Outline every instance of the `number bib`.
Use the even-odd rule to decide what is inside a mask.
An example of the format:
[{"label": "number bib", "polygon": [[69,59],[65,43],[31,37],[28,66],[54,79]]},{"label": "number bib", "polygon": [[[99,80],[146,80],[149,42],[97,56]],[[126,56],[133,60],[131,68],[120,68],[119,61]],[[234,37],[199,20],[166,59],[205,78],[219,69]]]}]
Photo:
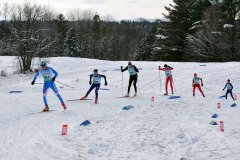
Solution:
[{"label": "number bib", "polygon": [[50,69],[46,69],[48,70],[42,71],[41,75],[42,74],[44,81],[51,81],[52,77],[53,79],[53,74],[51,70]]},{"label": "number bib", "polygon": [[200,78],[199,77],[195,77],[194,79],[193,77],[194,84],[200,84]]},{"label": "number bib", "polygon": [[165,74],[168,78],[168,76],[172,76],[171,70],[167,69],[165,70]]},{"label": "number bib", "polygon": [[101,76],[99,75],[95,76],[93,76],[93,83],[96,84],[100,84],[101,82]]},{"label": "number bib", "polygon": [[128,71],[130,75],[136,75],[136,72],[133,66],[129,67],[128,66]]}]

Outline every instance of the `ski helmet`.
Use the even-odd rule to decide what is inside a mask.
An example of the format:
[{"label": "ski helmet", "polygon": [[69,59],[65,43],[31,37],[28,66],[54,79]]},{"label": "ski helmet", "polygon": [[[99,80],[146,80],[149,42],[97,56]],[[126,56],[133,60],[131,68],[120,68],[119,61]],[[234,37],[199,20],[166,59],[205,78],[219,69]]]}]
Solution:
[{"label": "ski helmet", "polygon": [[93,72],[97,73],[98,71],[98,69],[94,69]]},{"label": "ski helmet", "polygon": [[229,82],[230,82],[230,79],[226,80]]},{"label": "ski helmet", "polygon": [[44,61],[42,61],[40,65],[42,67],[46,66],[48,64]]},{"label": "ski helmet", "polygon": [[197,73],[194,73],[194,76],[197,76]]},{"label": "ski helmet", "polygon": [[164,67],[168,67],[167,63],[166,65],[165,63]]},{"label": "ski helmet", "polygon": [[132,65],[131,60],[130,62],[129,60],[128,65]]}]

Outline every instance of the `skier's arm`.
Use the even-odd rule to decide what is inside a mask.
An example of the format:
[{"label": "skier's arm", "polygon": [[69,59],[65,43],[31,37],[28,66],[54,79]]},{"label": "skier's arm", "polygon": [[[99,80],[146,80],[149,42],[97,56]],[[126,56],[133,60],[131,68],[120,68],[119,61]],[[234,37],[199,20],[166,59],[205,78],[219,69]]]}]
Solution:
[{"label": "skier's arm", "polygon": [[194,79],[192,82],[192,86],[194,86]]},{"label": "skier's arm", "polygon": [[54,78],[57,78],[58,74],[54,69],[50,68],[54,74]]},{"label": "skier's arm", "polygon": [[159,66],[159,70],[165,71],[165,68],[161,68],[161,66]]},{"label": "skier's arm", "polygon": [[128,68],[128,66],[123,69],[122,70],[122,65],[121,68],[121,72],[123,72],[127,70]]},{"label": "skier's arm", "polygon": [[203,86],[203,81],[201,77],[201,86]]},{"label": "skier's arm", "polygon": [[227,84],[225,84],[225,87],[223,89],[224,91],[227,86]]},{"label": "skier's arm", "polygon": [[40,70],[39,73],[38,71],[34,77],[33,81],[34,83],[40,74]]},{"label": "skier's arm", "polygon": [[54,76],[52,79],[52,81],[55,81],[56,77],[57,79],[58,74],[54,69],[50,68],[49,69],[53,72]]},{"label": "skier's arm", "polygon": [[174,68],[169,66],[169,70],[173,70]]},{"label": "skier's arm", "polygon": [[135,65],[134,64],[134,68],[137,73],[139,73],[139,71]]},{"label": "skier's arm", "polygon": [[230,82],[230,84],[233,90],[233,86]]},{"label": "skier's arm", "polygon": [[92,73],[90,76],[89,82],[90,86],[92,84],[92,80],[91,82],[93,75]]},{"label": "skier's arm", "polygon": [[105,86],[107,86],[108,85],[107,80],[105,75],[101,75],[101,77],[103,77],[105,81]]}]

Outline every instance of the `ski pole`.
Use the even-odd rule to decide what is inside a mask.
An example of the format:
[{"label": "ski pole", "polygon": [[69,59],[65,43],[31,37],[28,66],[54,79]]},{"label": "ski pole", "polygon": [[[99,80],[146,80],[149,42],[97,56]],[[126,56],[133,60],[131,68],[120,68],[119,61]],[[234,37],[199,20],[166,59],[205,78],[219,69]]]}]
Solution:
[{"label": "ski pole", "polygon": [[160,87],[160,93],[161,91],[161,77],[160,72],[161,66],[159,66],[159,75]]},{"label": "ski pole", "polygon": [[137,86],[138,84],[139,95],[141,95],[140,89],[139,85],[140,87],[139,83],[139,79],[138,77]]},{"label": "ski pole", "polygon": [[73,89],[75,88],[71,86],[58,81],[55,81],[58,83],[68,87]]},{"label": "ski pole", "polygon": [[210,91],[212,90],[204,86],[203,87],[209,91]]},{"label": "ski pole", "polygon": [[45,84],[43,83],[33,83],[36,84]]},{"label": "ski pole", "polygon": [[107,85],[110,86],[117,87],[117,85],[113,85],[109,84]]},{"label": "ski pole", "polygon": [[176,92],[175,84],[174,83],[173,77],[172,75],[172,80],[175,92]]},{"label": "ski pole", "polygon": [[123,95],[123,71],[122,73],[122,97]]}]

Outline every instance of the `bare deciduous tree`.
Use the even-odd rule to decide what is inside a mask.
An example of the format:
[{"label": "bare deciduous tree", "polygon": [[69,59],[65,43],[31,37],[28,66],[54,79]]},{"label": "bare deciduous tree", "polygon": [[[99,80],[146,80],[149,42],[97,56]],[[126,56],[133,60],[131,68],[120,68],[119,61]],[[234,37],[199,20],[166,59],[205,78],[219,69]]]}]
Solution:
[{"label": "bare deciduous tree", "polygon": [[46,28],[46,30],[42,24],[42,21],[44,21],[46,17],[51,17],[53,12],[49,12],[49,9],[36,4],[26,3],[22,6],[13,7],[12,14],[12,21],[10,29],[11,31],[11,36],[9,40],[11,43],[11,50],[14,55],[17,55],[21,72],[26,72],[31,70],[32,59],[36,56],[40,57],[46,55],[46,53],[50,47],[55,41],[52,41],[50,36],[48,36],[51,30]]}]

